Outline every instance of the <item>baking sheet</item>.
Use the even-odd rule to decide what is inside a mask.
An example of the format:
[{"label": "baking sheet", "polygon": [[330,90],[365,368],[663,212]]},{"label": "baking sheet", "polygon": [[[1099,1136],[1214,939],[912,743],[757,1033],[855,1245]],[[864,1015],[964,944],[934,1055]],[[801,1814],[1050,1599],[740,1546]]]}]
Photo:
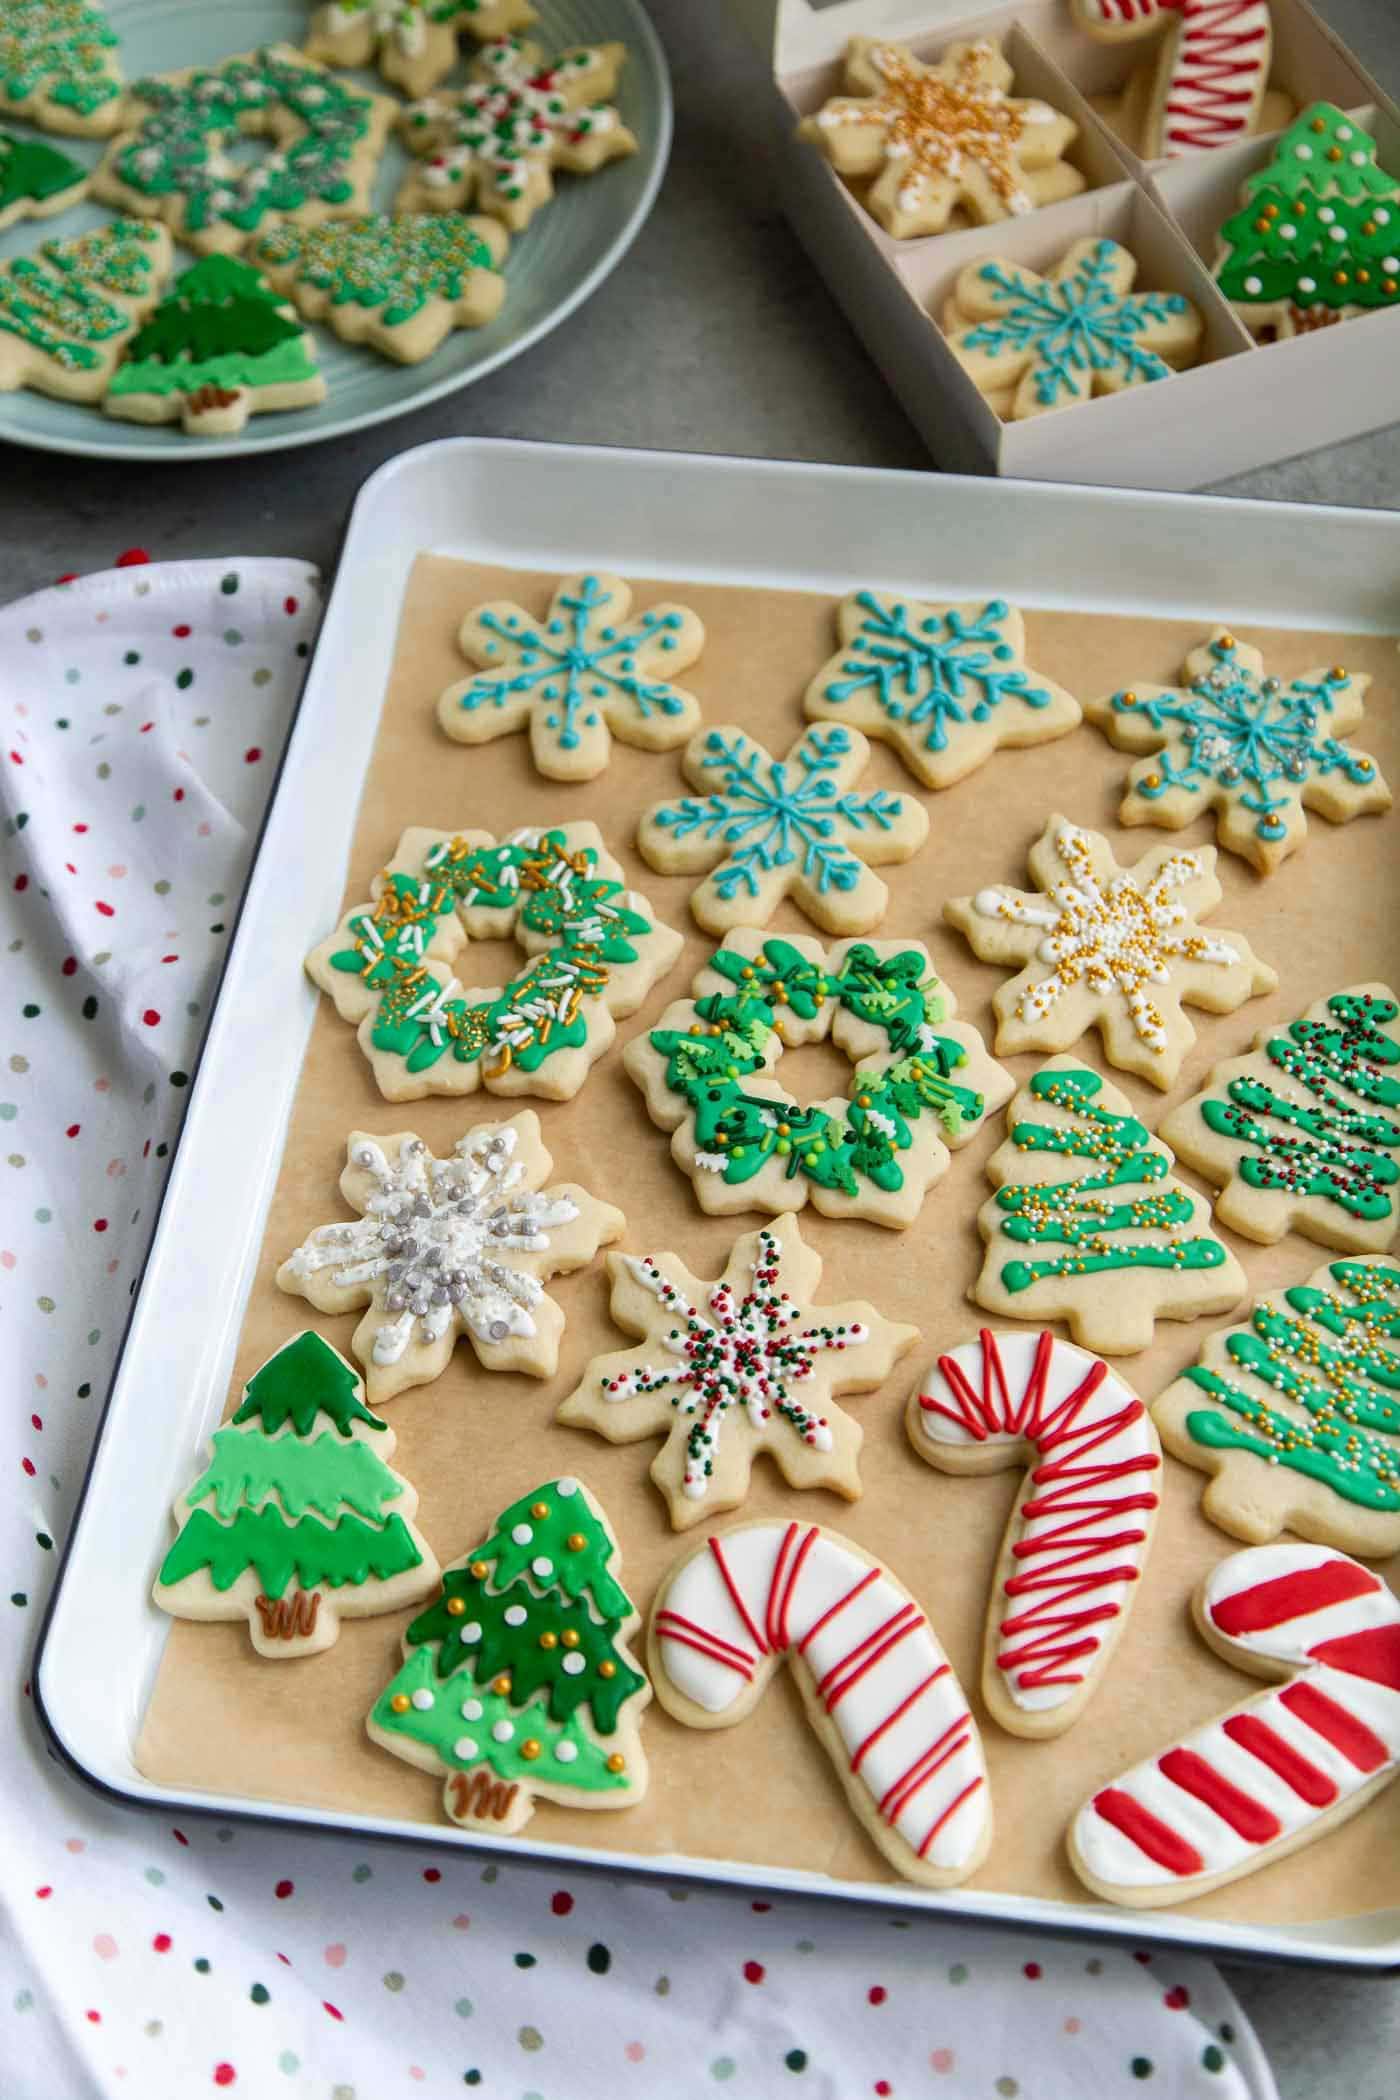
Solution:
[{"label": "baking sheet", "polygon": [[[907,1234],[803,1213],[802,1232],[826,1259],[825,1295],[864,1295],[926,1337],[879,1391],[843,1402],[865,1428],[860,1504],[817,1491],[797,1498],[761,1465],[741,1517],[787,1514],[833,1525],[881,1554],[925,1605],[974,1703],[986,1590],[1018,1476],[961,1481],[935,1475],[907,1447],[900,1415],[909,1386],[931,1355],[976,1331],[980,1316],[964,1297],[982,1259],[974,1216],[988,1189],[982,1166],[1003,1133],[999,1114],[954,1161]],[[556,578],[424,556],[412,572],[376,751],[360,807],[345,898],[357,902],[406,823],[507,829],[589,815],[662,917],[687,933],[686,952],[619,1039],[648,1027],[714,946],[688,918],[689,882],[647,870],[629,843],[642,808],[680,785],[676,761],[619,748],[600,779],[572,789],[534,775],[521,737],[471,751],[445,743],[432,716],[437,691],[463,674],[452,637],[471,603],[507,595],[542,613]],[[362,1718],[397,1664],[403,1615],[350,1622],[327,1655],[274,1668],[255,1657],[242,1625],[173,1625],[137,1749],[141,1771],[162,1783],[439,1824],[440,1783],[370,1746]],[[984,1725],[997,1825],[991,1856],[969,1887],[1087,1904],[1063,1857],[1063,1828],[1092,1789],[1251,1688],[1190,1633],[1185,1602],[1198,1576],[1234,1544],[1198,1515],[1202,1476],[1168,1460],[1155,1550],[1129,1632],[1084,1720],[1056,1743],[1022,1743]],[[391,1404],[400,1470],[420,1488],[420,1525],[444,1561],[483,1537],[498,1509],[539,1480],[572,1470],[600,1494],[622,1542],[624,1578],[642,1609],[681,1545],[646,1474],[655,1443],[619,1447],[553,1424],[554,1407],[592,1354],[617,1346],[602,1266],[551,1286],[569,1319],[556,1379],[484,1374],[464,1345],[442,1379]],[[654,1705],[645,1720],[652,1788],[640,1808],[608,1816],[541,1805],[524,1837],[648,1856],[662,1854],[898,1884],[851,1816],[784,1673],[751,1719],[732,1733],[687,1732]],[[1218,924],[1245,932],[1281,975],[1278,993],[1223,1018],[1193,1013],[1199,1040],[1171,1097],[1115,1074],[1149,1122],[1196,1089],[1211,1064],[1334,985],[1400,972],[1392,816],[1337,829],[1314,817],[1308,845],[1267,884],[1224,855]],[[1130,759],[1087,726],[1056,744],[998,755],[957,788],[930,798],[931,839],[910,864],[885,871],[893,902],[879,934],[925,940],[966,1017],[990,1033],[990,997],[1002,977],[941,923],[942,900],[993,880],[1024,881],[1024,854],[1051,808],[1108,833],[1128,863],[1166,835],[1112,824]],[[309,1307],[274,1290],[273,1270],[314,1225],[345,1215],[336,1188],[347,1130],[416,1130],[440,1153],[471,1124],[501,1118],[513,1105],[486,1094],[395,1106],[380,1100],[351,1030],[324,999],[313,1028],[230,1390],[308,1320]],[[758,1218],[706,1219],[613,1051],[569,1105],[536,1104],[556,1172],[624,1205],[629,1249],[675,1248],[699,1275],[718,1274],[731,1240]],[[665,582],[638,585],[636,606],[680,598],[706,621],[707,649],[686,677],[712,723],[737,719],[778,754],[801,733],[800,693],[835,645],[829,596]],[[1394,1792],[1325,1842],[1185,1909],[1198,1917],[1282,1925],[1400,1906]],[[1203,622],[1028,613],[1029,662],[1085,698],[1135,680],[1173,682]],[[1376,679],[1360,745],[1400,778],[1394,642],[1241,626],[1282,677],[1337,660]],[[1152,1349],[1119,1365],[1148,1399],[1194,1358],[1208,1322],[1163,1325]],[[1322,1255],[1296,1238],[1270,1250],[1233,1240],[1256,1292],[1306,1278]],[[806,1098],[845,1090],[845,1059],[816,1045],[784,1058],[782,1080]],[[519,951],[493,942],[464,959],[463,982],[500,982]],[[869,783],[907,791],[911,784],[889,751],[876,747]],[[344,1350],[354,1316],[315,1324]],[[811,931],[787,905],[772,930]],[[1214,836],[1208,818],[1179,836],[1189,845]],[[1006,1060],[1020,1082],[1040,1060]],[[1095,1037],[1077,1053],[1100,1065]]]}]

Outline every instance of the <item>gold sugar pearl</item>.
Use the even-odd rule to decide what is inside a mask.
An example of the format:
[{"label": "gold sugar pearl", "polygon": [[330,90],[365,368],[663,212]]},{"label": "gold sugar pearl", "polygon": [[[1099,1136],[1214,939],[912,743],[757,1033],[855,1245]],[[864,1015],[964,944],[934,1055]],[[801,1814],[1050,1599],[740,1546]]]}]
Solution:
[{"label": "gold sugar pearl", "polygon": [[1343,156],[1342,149],[1335,145],[1328,150],[1327,158],[1333,162],[1338,162],[1342,160]]},{"label": "gold sugar pearl", "polygon": [[1145,789],[1155,792],[1162,787],[1162,779],[1159,773],[1152,772],[1144,776],[1142,784]]},{"label": "gold sugar pearl", "polygon": [[1315,133],[1320,134],[1326,130],[1325,119],[1318,117],[1312,120],[1310,128]]},{"label": "gold sugar pearl", "polygon": [[528,1738],[520,1746],[520,1754],[523,1759],[530,1761],[537,1759],[541,1753],[542,1746],[538,1740],[533,1738]]},{"label": "gold sugar pearl", "polygon": [[1232,650],[1237,647],[1237,641],[1232,633],[1225,631],[1219,637],[1220,646],[1228,650]]},{"label": "gold sugar pearl", "polygon": [[449,1615],[455,1617],[464,1616],[466,1609],[465,1600],[458,1596],[451,1596],[446,1601],[446,1610]]},{"label": "gold sugar pearl", "polygon": [[392,1697],[390,1703],[392,1712],[401,1714],[406,1712],[410,1709],[411,1701],[408,1695],[403,1693],[398,1693]]},{"label": "gold sugar pearl", "polygon": [[531,1505],[530,1515],[537,1520],[546,1518],[549,1514],[549,1505],[543,1501],[538,1501]]},{"label": "gold sugar pearl", "polygon": [[587,1543],[586,1536],[578,1531],[568,1535],[565,1543],[568,1551],[577,1553],[585,1550]]},{"label": "gold sugar pearl", "polygon": [[493,1680],[490,1689],[496,1694],[503,1697],[508,1696],[512,1689],[512,1682],[508,1673],[502,1673]]},{"label": "gold sugar pearl", "polygon": [[1135,690],[1129,689],[1123,692],[1120,697],[1124,705],[1131,707],[1138,705],[1138,697]]},{"label": "gold sugar pearl", "polygon": [[546,1631],[539,1636],[538,1644],[542,1650],[553,1650],[558,1644],[558,1636],[553,1631]]},{"label": "gold sugar pearl", "polygon": [[599,1675],[606,1679],[610,1679],[616,1675],[617,1665],[613,1660],[605,1660],[599,1664]]},{"label": "gold sugar pearl", "polygon": [[1345,668],[1339,664],[1332,666],[1330,675],[1335,679],[1342,679],[1347,678],[1348,674]]},{"label": "gold sugar pearl", "polygon": [[481,1560],[475,1560],[470,1564],[469,1572],[476,1580],[484,1580],[489,1572],[488,1562]]},{"label": "gold sugar pearl", "polygon": [[560,1637],[564,1646],[571,1649],[579,1647],[580,1635],[576,1628],[566,1628]]},{"label": "gold sugar pearl", "polygon": [[618,1774],[623,1772],[626,1768],[625,1758],[619,1753],[612,1753],[607,1760],[607,1768],[610,1773]]}]

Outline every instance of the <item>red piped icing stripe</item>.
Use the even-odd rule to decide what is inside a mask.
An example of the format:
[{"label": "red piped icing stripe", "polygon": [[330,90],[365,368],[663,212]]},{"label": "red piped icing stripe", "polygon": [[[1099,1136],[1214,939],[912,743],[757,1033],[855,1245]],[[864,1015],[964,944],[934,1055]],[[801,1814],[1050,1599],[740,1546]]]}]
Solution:
[{"label": "red piped icing stripe", "polygon": [[1288,1786],[1294,1794],[1314,1808],[1330,1806],[1338,1798],[1338,1788],[1328,1775],[1301,1755],[1257,1714],[1243,1713],[1231,1717],[1222,1723],[1223,1734],[1239,1748],[1255,1758]]},{"label": "red piped icing stripe", "polygon": [[1100,1817],[1164,1870],[1182,1878],[1203,1872],[1206,1864],[1200,1854],[1181,1836],[1121,1789],[1110,1787],[1096,1795],[1092,1805]]},{"label": "red piped icing stripe", "polygon": [[934,1822],[918,1848],[918,1858],[925,1858],[942,1830],[952,1818],[965,1800],[984,1784],[982,1777],[978,1775],[966,1785]]},{"label": "red piped icing stripe", "polygon": [[695,1623],[667,1609],[657,1616],[657,1633],[659,1637],[693,1649],[751,1682],[753,1660]]},{"label": "red piped icing stripe", "polygon": [[906,1770],[889,1787],[878,1803],[878,1811],[886,1821],[893,1824],[908,1803],[937,1772],[968,1745],[971,1736],[968,1730],[969,1714],[964,1710],[934,1742],[921,1751]]},{"label": "red piped icing stripe", "polygon": [[815,1687],[830,1712],[853,1686],[909,1635],[926,1623],[916,1607],[907,1601],[829,1669]]},{"label": "red piped icing stripe", "polygon": [[1319,1735],[1361,1772],[1369,1774],[1379,1770],[1391,1759],[1388,1747],[1367,1725],[1305,1678],[1284,1687],[1278,1695],[1280,1701],[1294,1717]]},{"label": "red piped icing stripe", "polygon": [[1219,1632],[1235,1638],[1256,1634],[1381,1588],[1379,1579],[1350,1560],[1340,1558],[1321,1561],[1316,1566],[1256,1584],[1224,1597],[1208,1606],[1210,1619]]},{"label": "red piped icing stripe", "polygon": [[769,1649],[774,1651],[782,1645],[775,1635],[775,1605],[784,1577],[787,1562],[798,1527],[795,1521],[789,1523],[775,1557],[766,1606],[764,1628]]},{"label": "red piped icing stripe", "polygon": [[1376,1627],[1359,1629],[1352,1633],[1323,1641],[1309,1650],[1310,1659],[1348,1674],[1361,1677],[1394,1691],[1400,1691],[1400,1622],[1393,1621]]},{"label": "red piped icing stripe", "polygon": [[1208,1807],[1238,1835],[1251,1844],[1264,1844],[1277,1837],[1284,1827],[1272,1811],[1224,1777],[1196,1752],[1179,1746],[1158,1759],[1159,1769],[1169,1781]]},{"label": "red piped icing stripe", "polygon": [[804,1656],[808,1646],[831,1620],[853,1602],[873,1583],[880,1578],[881,1571],[880,1567],[872,1567],[853,1587],[828,1608],[814,1623],[797,1643],[797,1653]]},{"label": "red piped icing stripe", "polygon": [[786,1650],[791,1642],[788,1621],[794,1593],[807,1559],[819,1536],[818,1527],[809,1527],[795,1553],[790,1551],[793,1539],[800,1526],[795,1523],[790,1525],[776,1560],[770,1589],[766,1618],[766,1628],[770,1649],[779,1652]]},{"label": "red piped icing stripe", "polygon": [[875,1745],[933,1685],[951,1673],[951,1665],[945,1662],[923,1679],[858,1745],[851,1758],[851,1772],[857,1773],[867,1754]]},{"label": "red piped icing stripe", "polygon": [[759,1656],[768,1652],[766,1643],[755,1625],[726,1561],[720,1541],[717,1537],[711,1537],[708,1542],[712,1554],[735,1608]]}]

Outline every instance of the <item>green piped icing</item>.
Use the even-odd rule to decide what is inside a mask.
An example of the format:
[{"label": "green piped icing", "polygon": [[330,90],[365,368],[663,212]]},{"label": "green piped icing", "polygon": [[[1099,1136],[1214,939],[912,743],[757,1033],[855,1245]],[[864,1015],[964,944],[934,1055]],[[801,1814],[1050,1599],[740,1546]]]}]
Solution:
[{"label": "green piped icing", "polygon": [[[636,1783],[629,1773],[608,1770],[609,1751],[594,1741],[576,1712],[560,1723],[550,1719],[547,1700],[539,1697],[522,1706],[478,1683],[469,1667],[455,1672],[444,1685],[435,1675],[432,1659],[426,1649],[415,1650],[374,1704],[371,1718],[380,1729],[429,1745],[447,1772],[469,1771],[483,1765],[503,1780],[536,1785],[545,1782],[594,1794],[628,1789]],[[512,1737],[503,1743],[492,1733],[497,1725],[510,1726]],[[427,1692],[433,1705],[415,1707],[411,1702],[416,1692]],[[523,1743],[539,1743],[539,1755],[530,1759],[522,1754]],[[558,1753],[562,1744],[578,1752],[573,1759],[561,1762]],[[394,1696],[406,1696],[410,1703],[404,1712],[394,1711]],[[467,1719],[461,1709],[470,1702],[480,1706],[480,1714]]]},{"label": "green piped icing", "polygon": [[0,269],[0,331],[15,334],[68,371],[91,371],[101,366],[105,346],[131,327],[131,314],[112,297],[136,298],[149,291],[159,239],[156,229],[119,219],[85,236],[43,242],[36,256],[20,256]]},{"label": "green piped icing", "polygon": [[234,1426],[258,1420],[270,1438],[290,1421],[298,1438],[309,1436],[318,1412],[326,1415],[343,1438],[351,1436],[351,1424],[358,1421],[379,1432],[387,1426],[360,1400],[361,1381],[352,1367],[315,1332],[309,1330],[290,1341],[261,1367],[246,1387],[242,1403],[231,1419]]},{"label": "green piped icing", "polygon": [[244,1506],[227,1525],[205,1509],[194,1510],[167,1554],[158,1578],[163,1585],[171,1586],[206,1568],[216,1591],[227,1591],[248,1569],[255,1571],[267,1596],[279,1599],[294,1576],[300,1589],[358,1587],[373,1579],[385,1581],[421,1565],[422,1556],[401,1516],[394,1514],[381,1529],[347,1513],[332,1528],[312,1517],[290,1525],[273,1502],[255,1510]]},{"label": "green piped icing", "polygon": [[23,139],[0,130],[0,212],[21,201],[48,202],[85,180],[87,169],[43,141]]},{"label": "green piped icing", "polygon": [[383,1522],[383,1507],[403,1494],[403,1485],[367,1443],[353,1436],[348,1442],[329,1429],[307,1443],[294,1434],[270,1439],[254,1429],[228,1426],[215,1433],[211,1463],[186,1494],[191,1506],[210,1498],[220,1519],[230,1519],[240,1505],[257,1506],[275,1496],[289,1520],[295,1522],[312,1510],[334,1524],[344,1504],[375,1525]]},{"label": "green piped icing", "polygon": [[0,11],[0,96],[17,106],[39,96],[87,118],[122,91],[113,73],[108,55],[119,43],[101,8],[84,0],[6,0]]}]

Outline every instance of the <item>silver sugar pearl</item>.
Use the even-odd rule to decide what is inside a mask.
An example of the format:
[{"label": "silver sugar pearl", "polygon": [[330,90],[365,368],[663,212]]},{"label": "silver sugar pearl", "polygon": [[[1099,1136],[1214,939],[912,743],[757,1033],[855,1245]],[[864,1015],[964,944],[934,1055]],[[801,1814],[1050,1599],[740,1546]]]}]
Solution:
[{"label": "silver sugar pearl", "polygon": [[502,1342],[508,1338],[510,1331],[509,1325],[506,1321],[498,1319],[491,1322],[488,1331],[489,1339],[494,1342]]},{"label": "silver sugar pearl", "polygon": [[387,1292],[385,1298],[385,1304],[387,1309],[393,1312],[400,1312],[405,1309],[406,1299],[405,1293],[400,1289],[395,1288]]},{"label": "silver sugar pearl", "polygon": [[1281,680],[1275,676],[1269,676],[1264,679],[1262,685],[1263,692],[1271,696],[1277,694],[1281,689]]}]

